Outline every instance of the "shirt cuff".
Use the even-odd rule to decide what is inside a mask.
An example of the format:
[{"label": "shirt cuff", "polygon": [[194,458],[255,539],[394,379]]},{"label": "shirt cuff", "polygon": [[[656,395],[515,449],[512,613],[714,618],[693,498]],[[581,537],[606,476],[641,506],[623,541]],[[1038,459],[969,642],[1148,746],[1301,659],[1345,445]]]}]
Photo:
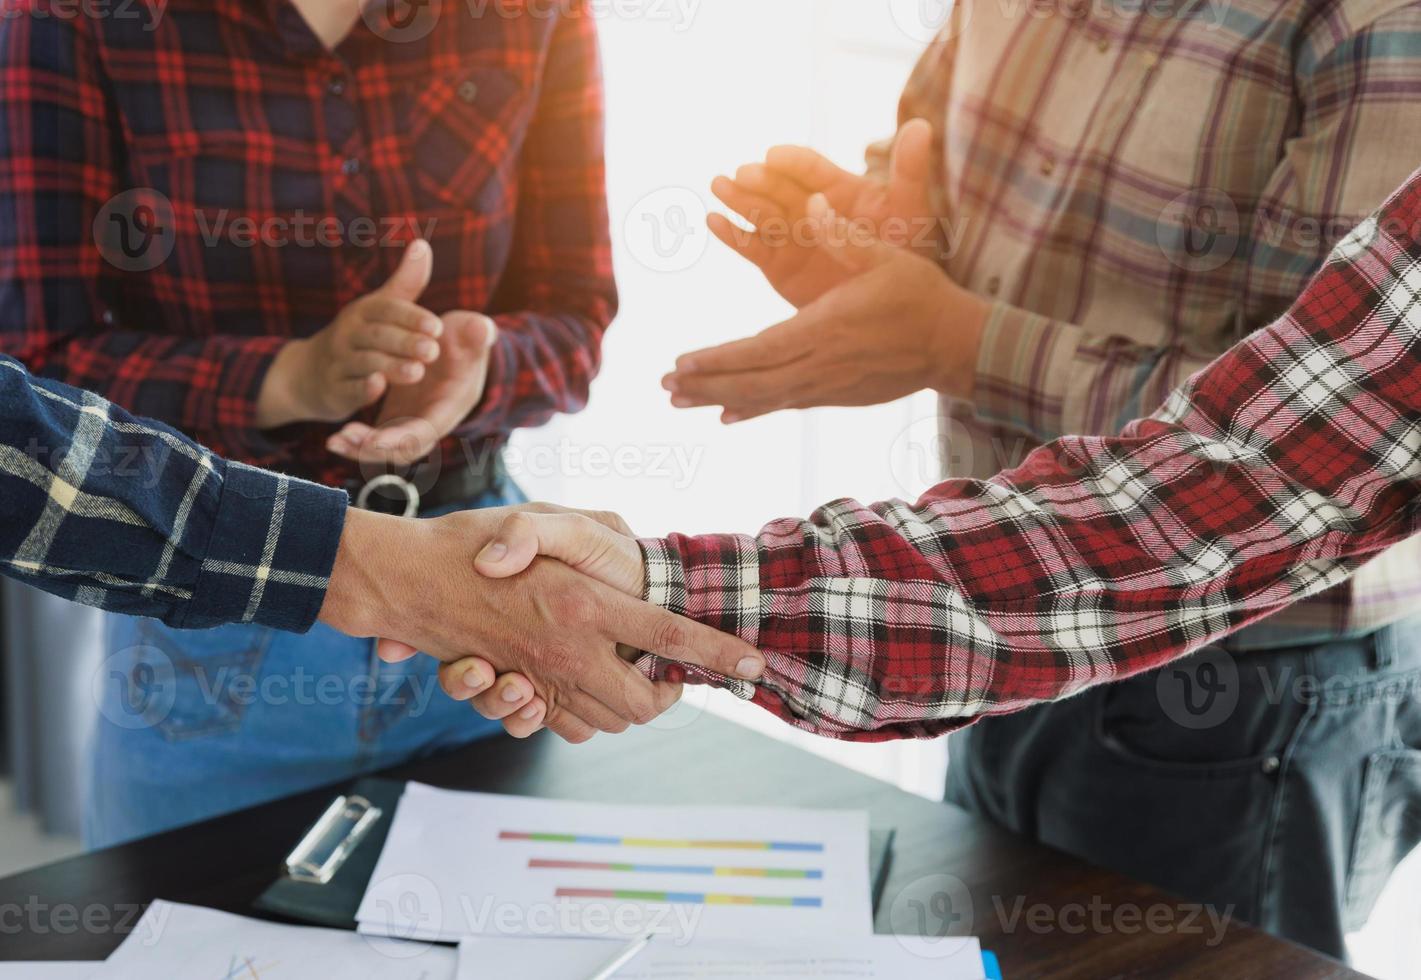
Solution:
[{"label": "shirt cuff", "polygon": [[242,337],[234,340],[232,347],[220,356],[222,377],[211,393],[213,404],[203,407],[204,417],[217,421],[212,436],[204,436],[202,441],[215,448],[219,447],[224,456],[270,465],[283,458],[306,431],[307,423],[298,423],[273,430],[260,429],[256,423],[257,402],[266,376],[279,352],[291,339],[286,337]]},{"label": "shirt cuff", "polygon": [[[677,534],[665,539],[643,539],[638,542],[642,550],[646,584],[643,598],[674,613],[737,636],[753,646],[759,647],[761,618],[759,553],[756,538],[742,535],[712,535],[692,537]],[[755,684],[692,667],[683,667],[688,683],[707,683],[726,689],[749,701],[755,694]],[[655,678],[662,679],[670,662],[648,655],[641,667]]]},{"label": "shirt cuff", "polygon": [[994,304],[984,330],[977,367],[974,406],[979,419],[1030,433],[1044,443],[1067,433],[1069,386],[1077,371],[1076,358],[1082,334],[1076,325],[1063,323],[999,302]]},{"label": "shirt cuff", "polygon": [[222,489],[197,584],[180,627],[195,630],[234,622],[249,622],[275,629],[300,633],[312,627],[323,604],[344,523],[348,499],[344,492],[233,462],[214,462],[224,468]]}]

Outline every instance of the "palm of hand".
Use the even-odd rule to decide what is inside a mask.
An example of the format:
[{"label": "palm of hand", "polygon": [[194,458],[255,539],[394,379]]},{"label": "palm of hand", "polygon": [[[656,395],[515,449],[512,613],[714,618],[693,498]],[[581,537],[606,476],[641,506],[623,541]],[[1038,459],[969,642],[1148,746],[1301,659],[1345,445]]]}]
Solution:
[{"label": "palm of hand", "polygon": [[[810,195],[806,194],[795,206],[789,216],[790,226],[789,241],[781,247],[772,246],[772,258],[763,271],[778,293],[797,308],[802,308],[823,296],[852,277],[853,273],[819,247],[806,207]],[[866,177],[845,173],[838,179],[820,190],[836,213],[878,236],[890,217],[888,190],[878,182]]]},{"label": "palm of hand", "polygon": [[483,397],[496,329],[490,318],[467,311],[454,311],[444,315],[439,358],[428,368],[421,382],[391,389],[383,402],[374,428],[360,423],[349,423],[331,442],[332,451],[364,461],[409,465],[429,454],[442,438],[454,430],[476,407]]}]

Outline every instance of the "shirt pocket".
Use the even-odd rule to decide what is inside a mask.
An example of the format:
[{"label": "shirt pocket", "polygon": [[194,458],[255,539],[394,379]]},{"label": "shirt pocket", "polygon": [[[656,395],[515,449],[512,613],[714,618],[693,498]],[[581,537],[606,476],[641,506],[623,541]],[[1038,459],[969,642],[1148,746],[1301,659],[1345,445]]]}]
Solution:
[{"label": "shirt pocket", "polygon": [[480,66],[445,75],[412,95],[408,116],[408,164],[417,204],[421,210],[453,209],[472,210],[487,214],[511,210],[516,169],[532,106],[532,95],[516,75],[502,68]]}]

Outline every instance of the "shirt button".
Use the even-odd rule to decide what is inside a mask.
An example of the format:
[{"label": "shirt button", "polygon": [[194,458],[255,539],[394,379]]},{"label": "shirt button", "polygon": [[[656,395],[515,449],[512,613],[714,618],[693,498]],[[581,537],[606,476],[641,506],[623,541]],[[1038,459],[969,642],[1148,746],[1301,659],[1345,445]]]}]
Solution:
[{"label": "shirt button", "polygon": [[1269,756],[1262,761],[1261,767],[1264,774],[1269,775],[1273,775],[1279,771],[1281,764],[1280,759],[1276,756]]},{"label": "shirt button", "polygon": [[1108,51],[1110,47],[1110,38],[1102,36],[1097,42],[1097,46],[1100,52],[1104,53]]},{"label": "shirt button", "polygon": [[1043,176],[1049,177],[1054,173],[1055,167],[1054,161],[1049,157],[1043,159],[1040,165],[1040,171]]},{"label": "shirt button", "polygon": [[101,316],[102,323],[107,326],[111,326],[115,324],[117,320],[115,313],[109,309],[105,309]]},{"label": "shirt button", "polygon": [[999,294],[1002,284],[1000,276],[993,276],[986,282],[986,289],[989,295],[995,296]]},{"label": "shirt button", "polygon": [[348,158],[341,164],[341,172],[348,176],[354,176],[360,173],[361,169],[361,164],[359,160],[355,158]]},{"label": "shirt button", "polygon": [[471,80],[467,80],[459,85],[457,91],[457,95],[463,102],[471,104],[475,102],[479,93],[479,88],[477,84]]},{"label": "shirt button", "polygon": [[327,88],[330,94],[338,97],[343,95],[346,90],[346,83],[344,78],[340,76],[334,76],[330,78]]}]

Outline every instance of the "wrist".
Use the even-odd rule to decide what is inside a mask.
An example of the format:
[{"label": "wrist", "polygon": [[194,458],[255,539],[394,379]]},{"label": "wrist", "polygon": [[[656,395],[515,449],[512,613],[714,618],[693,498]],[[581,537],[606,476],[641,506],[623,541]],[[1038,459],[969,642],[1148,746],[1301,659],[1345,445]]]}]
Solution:
[{"label": "wrist", "polygon": [[943,395],[969,402],[975,397],[978,362],[987,323],[991,314],[991,304],[945,277],[942,302],[936,303],[937,315],[933,330],[933,342],[929,345],[933,371],[932,388]]},{"label": "wrist", "polygon": [[304,376],[309,342],[305,340],[292,340],[284,345],[276,354],[264,377],[257,399],[255,421],[258,428],[265,429],[276,428],[313,417],[311,412],[302,403],[299,390],[300,379]]},{"label": "wrist", "polygon": [[410,544],[409,536],[419,530],[419,523],[352,508],[348,510],[319,621],[351,636],[404,637],[401,613],[405,606],[394,592],[408,579],[398,557]]}]

